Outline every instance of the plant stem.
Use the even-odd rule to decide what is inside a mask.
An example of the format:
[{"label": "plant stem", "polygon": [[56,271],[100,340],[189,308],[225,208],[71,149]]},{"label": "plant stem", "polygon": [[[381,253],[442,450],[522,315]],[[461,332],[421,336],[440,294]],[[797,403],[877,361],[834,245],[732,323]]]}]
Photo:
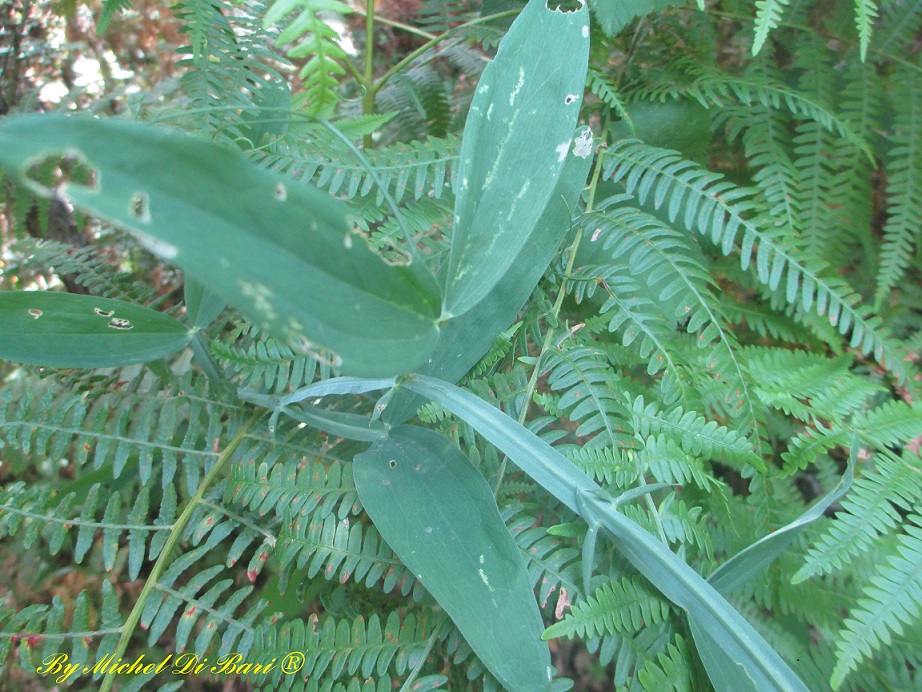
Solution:
[{"label": "plant stem", "polygon": [[[522,408],[517,419],[519,424],[524,426],[528,411],[537,386],[537,382],[541,371],[541,364],[544,359],[556,332],[553,326],[549,326],[540,351],[535,361],[534,368],[526,388]],[[556,323],[566,292],[567,284],[572,271],[582,235],[578,230],[574,239],[568,249],[568,260],[551,314]],[[595,195],[602,168],[602,157],[600,152],[597,158],[593,173],[585,212],[590,212],[593,207]],[[493,494],[497,494],[501,485],[507,464],[508,458],[504,455],[499,471]],[[603,121],[602,132],[604,137],[608,127],[609,118],[607,114]]]},{"label": "plant stem", "polygon": [[[366,22],[364,78],[363,83],[365,90],[362,109],[363,115],[373,115],[375,111],[375,100],[377,89],[374,84],[374,34],[375,12],[375,0],[366,0],[365,18]],[[363,147],[366,151],[371,149],[373,145],[371,132],[363,137]]]},{"label": "plant stem", "polygon": [[[135,604],[121,629],[121,635],[113,653],[113,661],[123,657],[146,604],[159,578],[170,561],[171,554],[198,504],[203,500],[205,492],[218,477],[226,463],[238,447],[251,427],[263,415],[259,413],[250,418],[239,430],[217,459],[172,527],[169,535],[153,567]],[[99,692],[109,692],[114,682],[114,676],[108,676],[103,679]]]}]

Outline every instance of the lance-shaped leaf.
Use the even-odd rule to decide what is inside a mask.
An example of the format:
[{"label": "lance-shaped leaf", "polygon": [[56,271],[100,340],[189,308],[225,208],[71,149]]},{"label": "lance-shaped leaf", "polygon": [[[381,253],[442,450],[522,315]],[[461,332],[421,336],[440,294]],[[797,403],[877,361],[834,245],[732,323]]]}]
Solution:
[{"label": "lance-shaped leaf", "polygon": [[589,36],[587,7],[571,12],[548,9],[544,0],[531,0],[503,38],[494,61],[485,69],[477,88],[464,130],[460,155],[454,225],[444,309],[447,315],[459,316],[483,299],[499,281],[528,240],[556,184],[571,143],[581,103],[588,60]]},{"label": "lance-shaped leaf", "polygon": [[[784,661],[745,619],[699,574],[641,526],[617,510],[614,503],[593,480],[558,451],[527,429],[474,395],[451,384],[420,375],[410,375],[404,379],[403,385],[431,399],[466,421],[544,488],[573,510],[581,514],[591,527],[604,526],[612,533],[619,551],[668,599],[686,611],[693,626],[707,632],[704,645],[710,675],[714,666],[741,670],[725,680],[753,679],[757,690],[806,691],[806,687]],[[711,678],[716,687],[722,679]]]},{"label": "lance-shaped leaf", "polygon": [[344,372],[365,376],[383,376],[403,373],[423,363],[436,344],[440,299],[436,281],[423,266],[389,266],[358,236],[351,235],[346,205],[315,189],[259,167],[237,153],[212,143],[173,132],[131,123],[58,116],[25,116],[0,122],[0,164],[40,193],[51,194],[28,177],[30,165],[56,154],[77,155],[96,172],[93,186],[66,185],[59,191],[80,208],[134,233],[156,254],[181,266],[187,274],[275,335],[303,346],[329,349],[336,354]]},{"label": "lance-shaped leaf", "polygon": [[509,690],[550,690],[551,664],[548,646],[540,639],[544,628],[523,557],[502,520],[488,482],[456,446],[438,432],[411,426],[399,426],[353,461],[354,483],[364,507],[385,540],[450,616],[481,661]]},{"label": "lance-shaped leaf", "polygon": [[171,317],[150,309],[122,301],[91,296],[42,291],[0,292],[0,359],[54,367],[85,368],[119,367],[158,359],[180,350],[190,342],[193,334],[189,328]]},{"label": "lance-shaped leaf", "polygon": [[[436,349],[426,364],[416,372],[452,382],[456,382],[489,351],[499,333],[510,326],[535,288],[567,234],[592,162],[593,139],[591,129],[584,127],[577,131],[571,153],[567,158],[557,184],[529,239],[501,279],[475,309],[443,324]],[[384,419],[391,424],[402,423],[426,401],[402,388],[385,410]]]}]

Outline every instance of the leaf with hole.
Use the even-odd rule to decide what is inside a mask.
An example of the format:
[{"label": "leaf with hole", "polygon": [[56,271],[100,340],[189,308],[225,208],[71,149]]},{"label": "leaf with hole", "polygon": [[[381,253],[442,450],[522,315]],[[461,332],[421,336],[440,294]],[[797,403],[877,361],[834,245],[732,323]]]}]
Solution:
[{"label": "leaf with hole", "polygon": [[96,174],[93,186],[65,184],[58,191],[76,206],[135,234],[152,252],[182,267],[194,279],[263,328],[307,351],[329,349],[345,373],[371,377],[404,373],[424,363],[438,339],[439,289],[432,275],[418,263],[392,267],[372,251],[360,236],[352,235],[345,204],[313,188],[257,166],[232,150],[189,136],[134,123],[59,116],[25,116],[0,122],[0,164],[36,191],[47,196],[52,193],[29,178],[30,167],[52,156],[71,155],[86,161]]},{"label": "leaf with hole", "polygon": [[460,155],[454,226],[444,309],[448,315],[459,316],[481,301],[502,278],[530,238],[559,177],[571,145],[584,90],[589,46],[588,10],[583,6],[573,13],[547,9],[544,0],[531,0],[503,39],[493,62],[485,69],[477,88],[464,130]]},{"label": "leaf with hole", "polygon": [[0,358],[42,366],[73,368],[93,368],[116,367],[153,361],[179,351],[191,341],[192,334],[189,328],[171,317],[145,307],[122,301],[91,296],[44,291],[0,292]]}]

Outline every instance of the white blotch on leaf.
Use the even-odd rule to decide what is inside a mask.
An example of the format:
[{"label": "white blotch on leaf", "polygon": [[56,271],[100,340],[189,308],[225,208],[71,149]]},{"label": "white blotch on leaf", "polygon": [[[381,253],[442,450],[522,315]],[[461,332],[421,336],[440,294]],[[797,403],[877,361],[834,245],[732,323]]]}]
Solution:
[{"label": "white blotch on leaf", "polygon": [[591,155],[594,141],[592,130],[586,129],[577,137],[574,143],[574,155],[575,155],[581,158],[586,158]]},{"label": "white blotch on leaf", "polygon": [[519,67],[519,74],[517,82],[510,96],[509,102],[512,107],[516,97],[521,90],[524,84],[525,74],[524,68]]},{"label": "white blotch on leaf", "polygon": [[114,311],[107,311],[97,307],[94,309],[94,313],[99,316],[108,318],[113,316]]},{"label": "white blotch on leaf", "polygon": [[484,555],[480,555],[479,558],[479,560],[480,564],[484,564],[485,559]]},{"label": "white blotch on leaf", "polygon": [[576,101],[578,99],[578,95],[574,94],[568,94],[565,98],[565,105],[569,105]]},{"label": "white blotch on leaf", "polygon": [[253,302],[254,308],[259,312],[263,314],[266,319],[271,320],[275,319],[276,315],[271,300],[272,293],[265,285],[253,283],[242,279],[238,281],[242,294]]},{"label": "white blotch on leaf", "polygon": [[598,229],[595,229],[591,237],[591,242],[596,242],[601,233],[601,228],[596,228]]},{"label": "white blotch on leaf", "polygon": [[40,318],[43,313],[43,311],[38,309],[29,309],[28,312],[34,319],[36,319]]},{"label": "white blotch on leaf", "polygon": [[587,26],[583,26],[582,31],[582,35],[585,39],[589,37],[589,27]]},{"label": "white blotch on leaf", "polygon": [[343,244],[346,249],[351,249],[353,244],[352,237],[351,233],[347,232],[343,238]]},{"label": "white blotch on leaf", "polygon": [[133,328],[133,326],[129,320],[121,318],[112,318],[107,326],[114,329],[121,330],[129,330]]},{"label": "white blotch on leaf", "polygon": [[285,201],[287,198],[287,189],[283,183],[278,183],[275,188],[275,197],[280,201]]},{"label": "white blotch on leaf", "polygon": [[571,140],[567,140],[556,147],[555,151],[558,153],[558,162],[564,161],[568,153]]},{"label": "white blotch on leaf", "polygon": [[490,584],[488,578],[483,569],[479,569],[478,572],[480,577],[483,582],[487,587],[490,592],[494,592],[495,590]]}]

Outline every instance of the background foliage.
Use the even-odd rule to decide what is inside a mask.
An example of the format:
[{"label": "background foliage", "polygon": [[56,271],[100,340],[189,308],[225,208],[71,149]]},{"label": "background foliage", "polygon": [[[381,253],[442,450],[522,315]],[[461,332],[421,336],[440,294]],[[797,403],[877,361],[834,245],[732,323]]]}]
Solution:
[{"label": "background foliage", "polygon": [[[464,373],[439,373],[540,437],[619,500],[618,511],[649,531],[724,595],[810,689],[914,689],[922,643],[922,546],[919,371],[922,102],[919,2],[717,2],[701,8],[672,1],[591,2],[588,70],[578,119],[594,133],[591,175],[572,173],[583,195],[553,217],[548,267],[520,311],[491,332],[473,323],[457,332],[486,338],[482,357]],[[3,685],[51,687],[54,680],[34,673],[41,661],[58,650],[89,666],[115,651],[127,661],[189,651],[212,658],[234,650],[255,661],[305,651],[300,675],[233,675],[240,689],[495,689],[499,684],[464,636],[444,596],[432,597],[367,516],[353,481],[353,459],[380,435],[381,402],[373,387],[321,399],[323,383],[340,373],[334,356],[273,334],[217,301],[123,230],[74,208],[63,196],[37,197],[11,175],[2,181],[2,291],[39,288],[124,300],[176,317],[197,329],[163,360],[113,370],[62,369],[3,361],[0,397],[0,524],[5,596],[0,612]],[[410,254],[439,277],[454,276],[451,252],[464,130],[479,79],[523,3],[515,1],[395,0],[356,7],[329,0],[42,3],[17,0],[2,6],[0,112],[84,111],[188,132],[225,145],[296,185],[310,185],[349,203],[350,234],[398,265]],[[444,400],[433,403],[399,391],[383,422],[408,419],[442,433],[485,477],[534,589],[561,688],[570,677],[579,689],[745,689],[739,679],[715,677],[708,648],[683,609],[592,518],[592,500],[578,511],[544,491],[506,448]],[[93,178],[77,160],[44,162],[31,175],[47,187]],[[167,675],[116,681],[122,689],[178,684]],[[209,689],[224,682],[202,674],[183,679],[190,688]],[[116,680],[87,674],[74,684],[92,690]],[[510,164],[500,175],[529,177]]]}]

